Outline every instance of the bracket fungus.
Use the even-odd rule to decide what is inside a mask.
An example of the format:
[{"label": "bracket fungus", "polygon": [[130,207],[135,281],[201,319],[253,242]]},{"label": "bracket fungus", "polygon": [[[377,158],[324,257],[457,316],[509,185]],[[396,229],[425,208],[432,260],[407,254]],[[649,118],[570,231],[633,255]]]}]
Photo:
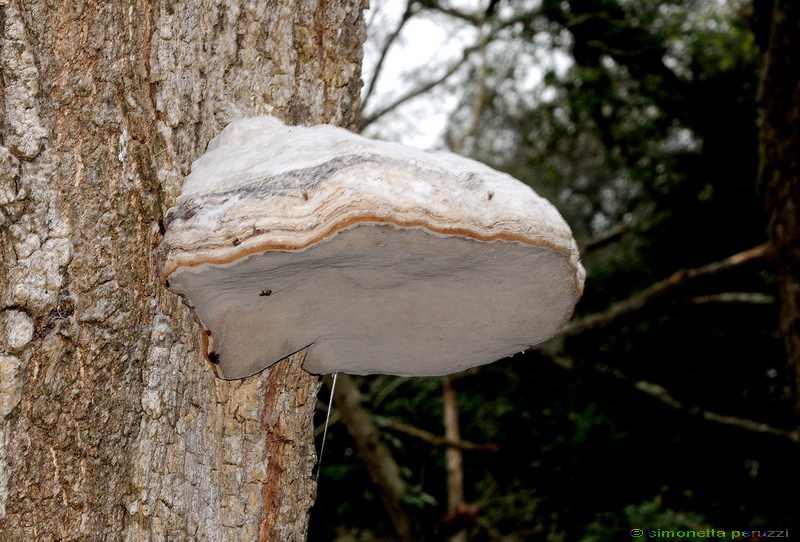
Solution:
[{"label": "bracket fungus", "polygon": [[231,122],[209,145],[207,153],[195,162],[175,206],[167,212],[165,234],[161,245],[162,281],[192,307],[204,331],[206,354],[221,379],[236,379],[252,375],[304,348],[308,348],[304,368],[313,373],[441,375],[496,361],[550,338],[567,322],[583,290],[584,273],[570,229],[554,207],[521,182],[470,159],[443,152],[427,152],[392,143],[373,141],[333,126],[291,127],[269,116]]}]

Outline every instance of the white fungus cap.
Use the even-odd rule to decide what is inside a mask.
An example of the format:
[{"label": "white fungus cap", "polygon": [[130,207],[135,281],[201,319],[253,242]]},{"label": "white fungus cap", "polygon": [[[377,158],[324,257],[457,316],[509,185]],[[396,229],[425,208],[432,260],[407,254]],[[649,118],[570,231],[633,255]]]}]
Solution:
[{"label": "white fungus cap", "polygon": [[370,140],[333,126],[289,127],[272,117],[258,117],[231,122],[209,145],[208,152],[195,162],[175,206],[169,210],[162,246],[162,277],[170,290],[183,296],[204,329],[207,356],[219,377],[229,380],[249,376],[306,347],[305,369],[314,373],[441,375],[496,361],[549,339],[567,322],[582,292],[585,275],[571,231],[555,208],[523,183],[472,160],[448,153],[433,153],[391,143]]}]

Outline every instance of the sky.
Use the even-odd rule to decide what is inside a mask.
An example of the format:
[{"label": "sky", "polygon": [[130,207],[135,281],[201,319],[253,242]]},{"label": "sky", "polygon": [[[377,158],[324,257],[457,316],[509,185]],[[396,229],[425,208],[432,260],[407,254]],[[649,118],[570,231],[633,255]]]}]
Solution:
[{"label": "sky", "polygon": [[[478,43],[479,33],[477,27],[451,16],[427,11],[411,18],[389,51],[378,79],[375,92],[368,104],[367,115],[379,105],[390,103],[422,82],[436,79],[460,59],[465,48]],[[459,102],[466,82],[467,72],[463,67],[443,85],[407,103],[364,130],[364,134],[371,137],[390,140],[425,149],[445,149],[443,134],[448,119]],[[369,9],[365,14],[368,30],[363,69],[366,91],[373,77],[380,52],[387,37],[399,25],[407,0],[371,0]],[[542,54],[520,54],[513,59],[521,76],[514,81],[518,88],[531,90],[542,84],[546,65],[556,65],[565,69],[570,63],[567,55],[549,50],[546,44],[531,43],[532,49],[542,50]],[[466,13],[485,11],[486,0],[442,0],[442,4]],[[487,55],[492,61],[505,53],[499,49],[505,46],[501,39],[489,44]],[[500,2],[499,18],[509,18],[513,13],[512,2]],[[519,0],[514,6],[529,10],[537,9],[541,0]],[[535,96],[535,92],[519,92],[521,96]],[[474,53],[472,59],[480,59],[479,53]]]},{"label": "sky", "polygon": [[[432,17],[416,16],[408,22],[386,58],[376,88],[376,94],[371,100],[370,106],[389,102],[412,88],[414,82],[436,77],[444,68],[457,60],[466,44],[476,41],[477,32],[465,24],[459,24],[447,16]],[[404,105],[398,113],[365,131],[367,135],[393,140],[425,149],[440,147],[441,137],[449,113],[457,104],[457,93],[443,89],[436,89],[427,95]],[[363,71],[366,87],[374,75],[374,69],[382,46],[387,36],[397,25],[405,8],[406,0],[371,0],[369,9],[365,14],[368,25],[368,39],[366,45]],[[482,0],[463,0],[452,4],[472,11]]]}]

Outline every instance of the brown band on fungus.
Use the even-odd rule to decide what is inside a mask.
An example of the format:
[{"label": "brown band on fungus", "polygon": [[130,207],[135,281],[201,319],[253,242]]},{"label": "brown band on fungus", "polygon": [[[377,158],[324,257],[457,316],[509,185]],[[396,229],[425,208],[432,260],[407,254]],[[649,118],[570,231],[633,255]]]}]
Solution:
[{"label": "brown band on fungus", "polygon": [[[214,250],[214,246],[190,256],[181,257],[177,255],[173,260],[166,263],[161,275],[168,277],[179,267],[193,267],[206,264],[223,265],[231,263],[251,255],[273,250],[280,251],[301,251],[334,235],[340,231],[358,225],[389,225],[401,228],[422,228],[436,234],[447,236],[459,236],[479,241],[487,242],[498,241],[517,242],[542,248],[546,248],[566,255],[570,255],[570,248],[561,247],[541,239],[531,239],[520,234],[500,233],[492,235],[480,234],[471,229],[460,227],[436,227],[422,221],[403,221],[375,215],[364,215],[345,220],[323,229],[319,234],[302,244],[283,242],[276,242],[272,240],[259,242],[255,236],[240,244],[235,251],[230,252],[223,256],[216,256],[209,253]],[[268,232],[277,235],[275,229]],[[576,268],[570,260],[570,267]]]}]

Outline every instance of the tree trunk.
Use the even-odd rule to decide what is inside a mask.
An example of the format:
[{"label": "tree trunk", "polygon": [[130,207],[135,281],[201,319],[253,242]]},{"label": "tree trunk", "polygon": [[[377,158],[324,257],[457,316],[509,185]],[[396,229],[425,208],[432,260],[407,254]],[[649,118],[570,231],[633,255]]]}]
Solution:
[{"label": "tree trunk", "polygon": [[[448,517],[455,527],[454,531],[448,538],[449,542],[466,542],[468,538],[462,522],[458,520],[463,511],[464,505],[464,483],[462,450],[456,446],[451,445],[446,447],[445,456],[445,467],[446,471],[448,504],[447,502]],[[442,385],[445,434],[445,438],[451,442],[461,441],[457,395],[452,376],[444,376],[442,380]]]},{"label": "tree trunk", "polygon": [[319,379],[301,370],[302,354],[246,380],[233,382],[218,381],[201,360],[198,329],[188,308],[159,284],[152,254],[160,239],[160,218],[177,196],[183,179],[210,139],[234,118],[271,113],[290,123],[353,125],[360,86],[363,0],[272,0],[263,2],[195,0],[179,3],[144,0],[94,1],[0,0],[0,258],[0,537],[3,541],[98,540],[274,540],[280,542],[305,539],[308,511],[314,500],[312,418]]},{"label": "tree trunk", "polygon": [[348,374],[339,374],[334,392],[334,401],[346,429],[352,438],[360,454],[371,480],[375,486],[392,523],[397,539],[404,542],[412,540],[412,522],[404,506],[403,500],[408,490],[402,478],[399,467],[395,461],[388,446],[381,440],[380,429],[376,424],[372,413],[361,405],[361,394],[358,386]]},{"label": "tree trunk", "polygon": [[760,94],[761,119],[760,130],[760,180],[765,196],[769,219],[769,236],[775,255],[776,282],[779,304],[779,326],[787,358],[789,379],[794,396],[795,413],[800,421],[800,4],[795,0],[756,0],[756,12],[759,16],[760,37],[764,50]]}]

